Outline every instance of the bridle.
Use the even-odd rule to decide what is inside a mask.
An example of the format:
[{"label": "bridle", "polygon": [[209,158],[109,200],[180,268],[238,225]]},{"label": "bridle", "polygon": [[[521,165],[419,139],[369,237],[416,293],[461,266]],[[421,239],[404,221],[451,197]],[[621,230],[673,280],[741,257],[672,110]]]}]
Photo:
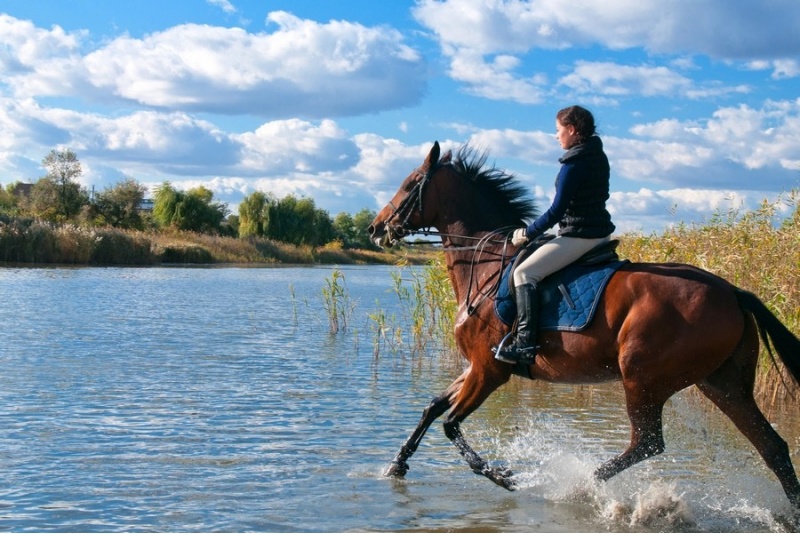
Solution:
[{"label": "bridle", "polygon": [[[388,204],[393,210],[385,222],[385,230],[392,244],[396,244],[399,240],[408,235],[420,234],[431,235],[430,229],[415,229],[410,224],[410,219],[414,212],[415,206],[421,216],[423,212],[422,198],[425,188],[431,180],[432,177],[444,164],[437,163],[430,166],[426,172],[424,172],[418,168],[415,171],[415,177],[419,178],[413,188],[409,193],[396,207],[390,199]],[[400,218],[401,222],[399,226],[390,224],[389,221],[396,218]]]}]

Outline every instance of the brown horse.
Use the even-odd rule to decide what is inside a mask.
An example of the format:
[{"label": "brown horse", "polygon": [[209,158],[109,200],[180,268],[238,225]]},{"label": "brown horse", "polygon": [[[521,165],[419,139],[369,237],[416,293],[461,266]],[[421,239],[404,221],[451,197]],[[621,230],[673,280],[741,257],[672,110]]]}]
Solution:
[{"label": "brown horse", "polygon": [[491,306],[492,288],[498,284],[500,266],[506,263],[512,247],[506,243],[509,233],[535,214],[531,200],[525,200],[525,191],[513,177],[495,168],[484,169],[486,156],[475,157],[472,150],[464,146],[454,159],[449,151],[440,161],[440,146],[436,142],[422,165],[406,178],[388,205],[382,209],[368,229],[374,242],[389,247],[404,236],[428,228],[436,228],[442,240],[449,275],[459,306],[454,329],[458,348],[469,363],[468,369],[426,408],[418,424],[386,471],[387,476],[403,477],[408,469],[407,459],[414,454],[431,423],[449,410],[443,429],[473,470],[508,490],[515,487],[510,470],[491,467],[467,444],[459,424],[515,373],[531,378],[563,383],[593,383],[621,379],[631,426],[631,442],[624,452],[601,465],[595,472],[596,479],[606,480],[638,462],[663,452],[662,413],[666,401],[676,392],[695,384],[747,437],[777,477],[795,510],[800,510],[800,488],[785,441],[774,430],[756,404],[753,395],[760,334],[768,348],[772,346],[796,381],[800,382],[800,341],[775,317],[757,297],[708,272],[688,265],[628,263],[610,279],[591,325],[579,332],[552,331],[539,333],[540,350],[533,365],[518,368],[495,359],[491,350],[508,331]]}]

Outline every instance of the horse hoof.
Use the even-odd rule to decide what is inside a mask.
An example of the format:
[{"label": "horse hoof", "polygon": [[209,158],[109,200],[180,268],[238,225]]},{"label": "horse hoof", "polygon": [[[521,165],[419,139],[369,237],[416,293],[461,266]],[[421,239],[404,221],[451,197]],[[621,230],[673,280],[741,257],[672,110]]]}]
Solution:
[{"label": "horse hoof", "polygon": [[496,484],[510,491],[514,491],[516,488],[516,484],[513,478],[513,472],[507,468],[487,469],[483,474]]},{"label": "horse hoof", "polygon": [[401,462],[393,461],[384,473],[384,476],[388,477],[392,477],[403,478],[410,468],[406,462]]}]

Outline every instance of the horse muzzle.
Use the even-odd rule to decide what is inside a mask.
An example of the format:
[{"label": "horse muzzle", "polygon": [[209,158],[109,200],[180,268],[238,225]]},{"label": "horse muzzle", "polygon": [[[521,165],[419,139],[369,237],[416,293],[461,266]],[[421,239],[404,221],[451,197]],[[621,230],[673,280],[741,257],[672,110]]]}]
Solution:
[{"label": "horse muzzle", "polygon": [[380,227],[370,226],[368,229],[373,242],[378,246],[382,248],[390,248],[397,244],[407,233],[405,229],[401,226],[390,224],[388,221],[384,223],[382,228]]}]

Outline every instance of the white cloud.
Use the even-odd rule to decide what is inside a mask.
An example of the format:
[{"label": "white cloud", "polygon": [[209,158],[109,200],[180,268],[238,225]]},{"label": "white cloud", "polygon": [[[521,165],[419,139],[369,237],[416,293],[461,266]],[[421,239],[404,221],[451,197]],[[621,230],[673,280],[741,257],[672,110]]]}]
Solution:
[{"label": "white cloud", "polygon": [[401,33],[387,27],[369,28],[356,23],[334,21],[324,24],[301,19],[284,12],[272,12],[267,21],[276,28],[273,32],[249,33],[243,29],[187,24],[150,34],[141,39],[121,35],[83,57],[78,46],[82,33],[67,34],[58,27],[48,32],[3,14],[0,20],[0,41],[8,52],[0,57],[0,71],[7,85],[16,96],[75,96],[100,102],[121,101],[138,105],[187,111],[205,111],[234,114],[243,113],[271,117],[319,117],[365,113],[413,104],[421,98],[426,86],[426,72],[423,60],[413,49],[404,44]]},{"label": "white cloud", "polygon": [[575,64],[573,72],[561,78],[559,84],[564,85],[578,93],[594,93],[611,96],[632,95],[632,94],[648,96],[671,94],[678,92],[684,92],[693,85],[691,80],[674,72],[663,66],[630,66],[620,65],[608,62],[592,62],[580,61]]},{"label": "white cloud", "polygon": [[224,13],[232,14],[237,12],[237,8],[228,0],[207,0],[208,3],[223,10]]},{"label": "white cloud", "polygon": [[357,164],[358,160],[358,148],[336,124],[330,120],[324,120],[318,125],[296,119],[266,123],[254,131],[235,136],[242,145],[242,159],[240,167],[251,174],[262,175],[277,175],[294,172],[299,172],[311,174],[321,172],[340,172]]},{"label": "white cloud", "polygon": [[452,55],[448,73],[453,79],[467,84],[467,91],[476,96],[497,100],[511,100],[525,104],[534,104],[542,101],[546,93],[544,86],[547,81],[546,77],[540,73],[525,77],[516,76],[512,71],[518,65],[518,59],[505,55],[495,57],[493,61],[487,62],[484,57],[469,50],[459,50]]},{"label": "white cloud", "polygon": [[764,201],[778,204],[778,215],[785,214],[785,207],[780,202],[782,195],[770,191],[696,189],[685,188],[656,190],[643,188],[633,192],[613,192],[608,203],[608,208],[617,227],[617,233],[634,232],[651,233],[660,231],[667,227],[683,223],[703,224],[711,221],[715,216],[726,218],[730,215],[736,216],[745,212],[758,209]]},{"label": "white cloud", "polygon": [[637,125],[630,129],[637,139],[607,138],[607,146],[616,172],[626,178],[680,186],[721,185],[750,189],[756,181],[761,189],[776,191],[786,190],[796,187],[800,179],[798,163],[800,159],[800,99],[792,101],[766,102],[760,109],[744,105],[718,108],[709,119],[702,121],[680,121],[672,119]]},{"label": "white cloud", "polygon": [[800,42],[796,38],[796,29],[800,24],[800,17],[795,0],[773,0],[769,2],[754,2],[731,9],[728,0],[708,0],[704,2],[681,0],[666,3],[661,0],[617,0],[613,3],[590,0],[528,0],[506,1],[484,0],[421,0],[413,12],[418,21],[433,31],[445,47],[470,48],[482,54],[509,52],[526,52],[533,48],[558,49],[575,46],[598,44],[614,49],[641,47],[656,53],[698,53],[721,59],[790,58],[800,54]]},{"label": "white cloud", "polygon": [[[677,0],[666,4],[661,0],[618,0],[614,2],[546,0],[421,0],[412,11],[418,22],[432,31],[450,62],[450,76],[465,84],[467,92],[483,97],[527,103],[540,103],[546,94],[540,84],[531,81],[542,77],[542,73],[520,72],[521,58],[527,55],[532,63],[537,64],[536,50],[559,50],[600,46],[613,50],[642,49],[652,54],[703,55],[720,60],[750,62],[759,61],[772,66],[775,79],[799,76],[800,68],[796,58],[800,53],[800,41],[796,37],[796,28],[800,26],[800,14],[795,0],[777,0],[739,4],[733,10],[727,0]],[[582,94],[593,92],[595,101],[608,102],[609,97],[628,95],[669,95],[672,90],[696,99],[748,91],[745,85],[729,87],[711,82],[697,88],[686,78],[663,67],[640,67],[601,63],[578,63],[573,74],[563,77],[561,83]],[[676,65],[687,65],[688,60],[684,57]]]},{"label": "white cloud", "polygon": [[612,98],[642,96],[648,97],[659,96],[683,96],[690,99],[702,99],[736,93],[747,93],[751,89],[744,85],[728,86],[712,82],[700,85],[693,80],[663,66],[639,65],[640,66],[622,65],[610,62],[599,62],[579,61],[575,63],[573,71],[559,79],[558,84],[568,87],[577,96],[592,95],[599,95]]},{"label": "white cloud", "polygon": [[491,153],[492,157],[511,158],[527,161],[533,163],[543,163],[552,164],[563,152],[558,147],[554,134],[538,131],[523,131],[511,129],[485,129],[474,131],[468,140],[469,144],[479,150],[485,150]]}]

